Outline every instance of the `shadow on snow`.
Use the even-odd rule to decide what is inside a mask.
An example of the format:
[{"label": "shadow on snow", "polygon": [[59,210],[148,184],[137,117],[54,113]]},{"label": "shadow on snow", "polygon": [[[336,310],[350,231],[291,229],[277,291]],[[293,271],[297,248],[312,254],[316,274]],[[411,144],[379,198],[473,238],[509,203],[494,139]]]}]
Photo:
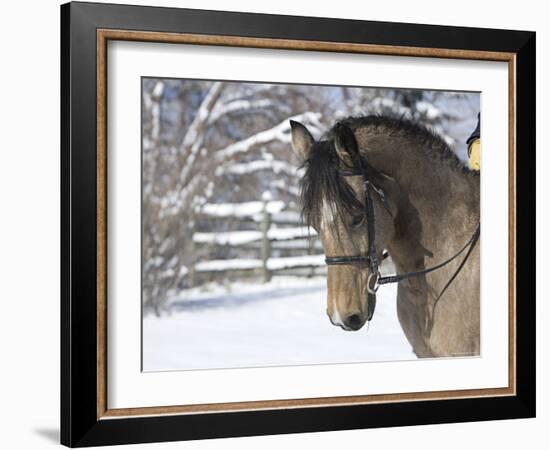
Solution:
[{"label": "shadow on snow", "polygon": [[301,287],[282,289],[272,289],[264,291],[251,292],[247,293],[232,293],[220,294],[195,300],[180,300],[172,302],[170,306],[173,312],[184,312],[199,311],[217,308],[229,308],[246,306],[251,303],[263,302],[310,292],[323,292],[327,289],[323,287]]}]

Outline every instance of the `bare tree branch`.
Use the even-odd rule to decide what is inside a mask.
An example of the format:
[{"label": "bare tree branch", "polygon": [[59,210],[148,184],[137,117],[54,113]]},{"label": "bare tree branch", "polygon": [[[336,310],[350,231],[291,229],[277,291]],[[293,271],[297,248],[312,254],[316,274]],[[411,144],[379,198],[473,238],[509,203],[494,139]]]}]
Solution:
[{"label": "bare tree branch", "polygon": [[244,153],[253,149],[259,145],[266,144],[273,141],[279,141],[283,143],[291,143],[289,120],[300,121],[308,124],[310,130],[315,131],[319,125],[320,113],[306,112],[286,119],[274,127],[260,132],[246,139],[237,142],[217,151],[215,155],[216,161],[220,162],[230,158],[239,153]]},{"label": "bare tree branch", "polygon": [[179,183],[184,185],[197,157],[204,140],[204,131],[208,124],[210,115],[223,90],[224,86],[224,82],[215,82],[210,89],[199,108],[192,123],[188,129],[183,139],[180,149],[180,154],[185,156],[185,162],[180,172]]}]

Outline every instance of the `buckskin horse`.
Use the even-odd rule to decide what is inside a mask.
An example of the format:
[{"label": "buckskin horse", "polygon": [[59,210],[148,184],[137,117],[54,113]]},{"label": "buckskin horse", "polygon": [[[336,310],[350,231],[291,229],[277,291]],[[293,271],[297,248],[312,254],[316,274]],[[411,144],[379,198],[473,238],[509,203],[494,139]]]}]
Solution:
[{"label": "buckskin horse", "polygon": [[[397,283],[397,315],[402,328],[417,357],[468,356],[480,355],[480,255],[479,251],[480,189],[480,172],[469,170],[450,149],[444,140],[421,125],[406,120],[380,116],[350,117],[338,122],[316,142],[302,123],[291,121],[292,148],[304,165],[305,171],[301,183],[303,220],[317,231],[322,242],[328,267],[327,284],[327,313],[331,322],[345,330],[358,330],[373,317],[376,304],[376,291],[388,283]],[[394,263],[397,275],[381,277],[378,267],[385,249]]]}]

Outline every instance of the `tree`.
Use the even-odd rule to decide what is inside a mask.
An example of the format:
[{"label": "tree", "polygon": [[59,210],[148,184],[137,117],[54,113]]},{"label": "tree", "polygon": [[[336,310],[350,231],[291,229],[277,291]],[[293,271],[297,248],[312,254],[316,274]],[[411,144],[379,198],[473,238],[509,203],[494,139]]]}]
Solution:
[{"label": "tree", "polygon": [[[143,305],[146,310],[152,310],[159,314],[168,297],[189,284],[189,269],[200,255],[194,247],[192,237],[203,206],[209,203],[238,202],[260,199],[266,191],[292,208],[298,208],[299,190],[297,172],[299,163],[289,149],[290,137],[289,119],[301,121],[318,137],[339,118],[361,114],[390,114],[420,121],[442,134],[451,145],[458,147],[456,125],[461,119],[453,110],[453,105],[466,99],[474,104],[468,94],[454,94],[431,91],[317,86],[162,79],[143,79],[142,117],[143,207],[142,211]],[[214,249],[205,249],[203,256],[213,256]],[[223,226],[230,227],[235,225],[227,221]],[[476,109],[471,115],[475,121]]]}]

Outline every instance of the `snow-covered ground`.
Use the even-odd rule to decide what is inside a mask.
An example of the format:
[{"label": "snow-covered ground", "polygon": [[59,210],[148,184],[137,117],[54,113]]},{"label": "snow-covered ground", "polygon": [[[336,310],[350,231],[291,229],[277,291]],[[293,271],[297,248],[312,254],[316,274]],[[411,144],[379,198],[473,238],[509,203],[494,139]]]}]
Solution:
[{"label": "snow-covered ground", "polygon": [[378,293],[378,303],[373,320],[357,332],[347,332],[330,324],[326,312],[326,278],[276,277],[269,283],[239,281],[227,285],[211,284],[185,291],[171,302],[170,313],[158,318],[152,315],[145,316],[143,323],[143,370],[149,371],[318,364],[416,359],[397,321],[395,303],[395,286],[383,286]]}]

